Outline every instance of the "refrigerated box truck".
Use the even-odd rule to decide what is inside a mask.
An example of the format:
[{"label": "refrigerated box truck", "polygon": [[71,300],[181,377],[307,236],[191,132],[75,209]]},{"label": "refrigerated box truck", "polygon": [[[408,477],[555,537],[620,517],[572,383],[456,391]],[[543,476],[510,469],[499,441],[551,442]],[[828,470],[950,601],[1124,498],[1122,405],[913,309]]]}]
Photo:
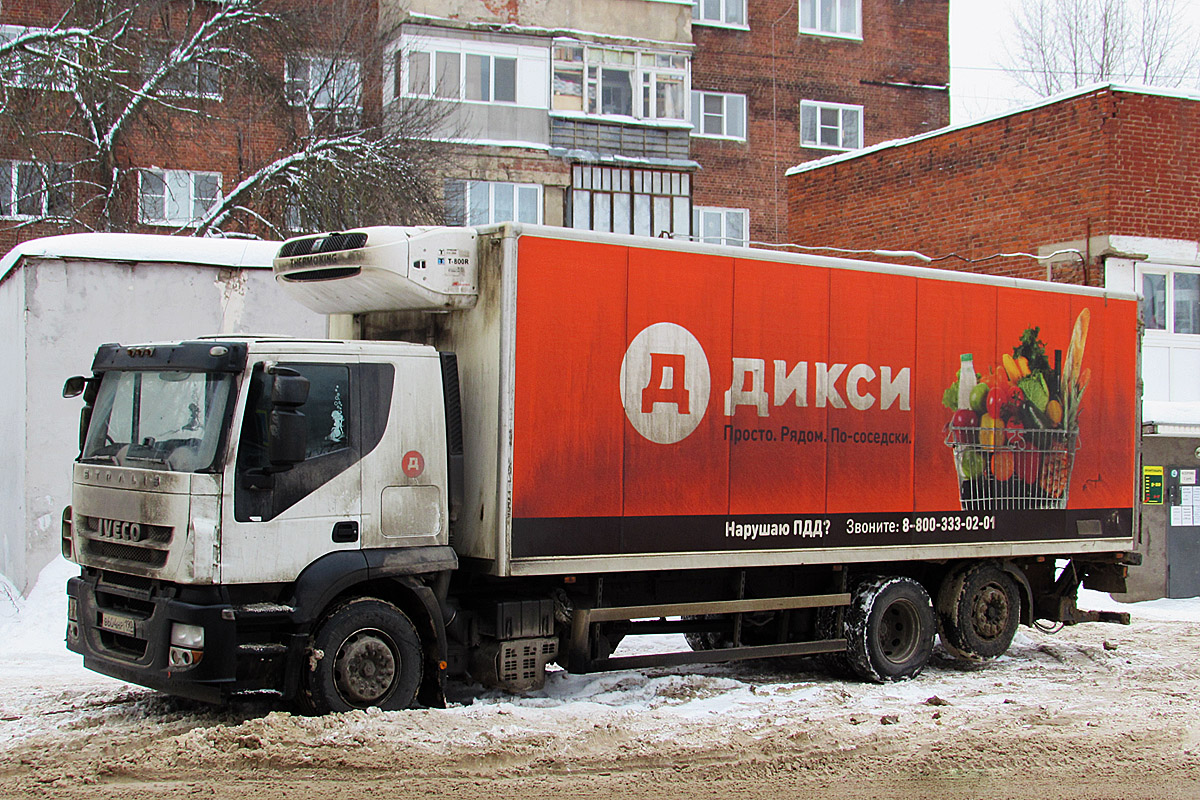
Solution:
[{"label": "refrigerated box truck", "polygon": [[[64,512],[63,553],[82,567],[69,584],[68,644],[92,670],[163,691],[215,701],[238,690],[276,690],[310,712],[442,703],[445,680],[454,675],[519,692],[540,686],[551,662],[575,672],[820,653],[870,681],[910,679],[927,663],[937,634],[952,655],[973,662],[1003,654],[1019,624],[1122,619],[1076,608],[1078,586],[1121,592],[1133,547],[1138,428],[1136,297],[1099,289],[757,250],[507,224],[475,228],[372,228],[297,238],[283,244],[274,266],[281,287],[363,341],[232,337],[100,346],[89,376],[70,380],[63,393],[84,396],[72,505]],[[625,635],[682,632],[690,648],[652,655],[613,655]]]}]

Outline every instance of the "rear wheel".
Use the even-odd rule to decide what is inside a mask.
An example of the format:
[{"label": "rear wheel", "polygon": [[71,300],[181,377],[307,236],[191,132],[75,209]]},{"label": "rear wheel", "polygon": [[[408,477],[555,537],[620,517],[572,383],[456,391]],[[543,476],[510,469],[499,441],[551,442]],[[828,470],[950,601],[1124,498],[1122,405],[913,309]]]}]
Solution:
[{"label": "rear wheel", "polygon": [[996,564],[982,563],[960,568],[947,576],[938,592],[937,613],[942,642],[948,651],[960,660],[972,663],[982,663],[1002,655],[1011,644],[1020,621],[1020,594],[1015,579]]},{"label": "rear wheel", "polygon": [[931,656],[936,629],[932,603],[925,589],[916,581],[903,577],[883,577],[864,580],[854,590],[851,604],[846,612],[847,657],[851,670],[862,679],[880,683],[911,679],[922,671]]},{"label": "rear wheel", "polygon": [[316,714],[346,711],[374,706],[384,710],[404,709],[412,706],[423,674],[422,648],[418,633],[407,615],[391,603],[374,598],[356,598],[335,608],[320,624],[312,638],[300,701],[303,711]]},{"label": "rear wheel", "polygon": [[[734,646],[733,637],[727,633],[715,630],[684,633],[685,640],[692,651],[708,651],[729,648]],[[689,621],[706,620],[715,623],[724,619],[724,615],[714,614],[705,614],[703,615],[687,615],[682,618]]]}]

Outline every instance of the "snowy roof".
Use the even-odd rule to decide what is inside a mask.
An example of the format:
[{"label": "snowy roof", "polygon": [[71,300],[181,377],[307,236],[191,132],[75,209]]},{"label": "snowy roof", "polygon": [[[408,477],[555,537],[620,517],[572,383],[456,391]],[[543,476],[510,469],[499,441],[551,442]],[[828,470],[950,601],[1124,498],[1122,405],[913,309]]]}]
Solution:
[{"label": "snowy roof", "polygon": [[1158,435],[1167,435],[1193,437],[1200,437],[1200,402],[1156,401],[1144,400],[1143,405],[1143,425],[1155,424]]},{"label": "snowy roof", "polygon": [[788,169],[785,174],[789,176],[848,161],[871,154],[982,125],[1106,89],[1116,92],[1167,97],[1186,100],[1200,101],[1200,92],[1158,87],[1096,83],[1045,98],[992,115],[905,138],[885,141],[871,146],[802,163]]},{"label": "snowy roof", "polygon": [[[660,40],[563,27],[547,27],[487,20],[467,20],[410,11],[404,24],[440,27],[495,33],[544,37],[564,37],[601,42],[638,45],[688,51],[695,50],[695,45],[689,40]],[[677,5],[691,5],[691,2],[682,2]],[[670,0],[657,0],[662,3]]]},{"label": "snowy roof", "polygon": [[119,233],[80,233],[39,238],[20,243],[0,259],[0,281],[6,278],[22,257],[40,257],[54,259],[84,259],[107,261],[176,263],[241,268],[270,268],[281,243],[272,241]]}]

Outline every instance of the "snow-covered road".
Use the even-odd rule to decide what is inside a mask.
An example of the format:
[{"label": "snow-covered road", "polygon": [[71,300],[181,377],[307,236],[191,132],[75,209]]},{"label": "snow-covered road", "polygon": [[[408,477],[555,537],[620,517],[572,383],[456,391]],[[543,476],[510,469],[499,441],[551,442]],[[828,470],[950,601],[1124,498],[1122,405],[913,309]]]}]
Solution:
[{"label": "snow-covered road", "polygon": [[453,796],[460,798],[627,795],[631,798],[756,796],[939,798],[1200,797],[1200,600],[1164,601],[1121,607],[1105,596],[1085,592],[1080,606],[1132,610],[1133,626],[1083,625],[1050,636],[1023,628],[1009,654],[983,669],[964,669],[939,656],[916,681],[881,686],[839,681],[808,662],[764,662],[586,675],[553,674],[542,691],[524,697],[460,689],[449,709],[386,713],[371,710],[316,719],[293,716],[269,698],[247,699],[221,709],[171,699],[87,672],[62,645],[65,610],[63,586],[74,567],[56,561],[20,609],[0,606],[0,797],[215,797],[302,798]]}]

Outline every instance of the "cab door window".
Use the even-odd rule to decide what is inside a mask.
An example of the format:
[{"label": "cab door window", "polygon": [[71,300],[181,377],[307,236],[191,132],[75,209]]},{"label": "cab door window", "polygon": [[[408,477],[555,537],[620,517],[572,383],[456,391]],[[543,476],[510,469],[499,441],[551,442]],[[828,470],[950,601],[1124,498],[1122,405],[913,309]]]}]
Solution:
[{"label": "cab door window", "polygon": [[310,385],[306,402],[297,410],[304,415],[306,426],[306,456],[303,462],[283,471],[274,472],[267,456],[267,430],[270,411],[269,377],[263,364],[258,364],[253,371],[237,456],[235,486],[235,518],[239,521],[265,521],[273,518],[354,464],[359,458],[353,447],[358,423],[353,411],[351,372],[349,366],[334,364],[279,364],[308,379]]}]

